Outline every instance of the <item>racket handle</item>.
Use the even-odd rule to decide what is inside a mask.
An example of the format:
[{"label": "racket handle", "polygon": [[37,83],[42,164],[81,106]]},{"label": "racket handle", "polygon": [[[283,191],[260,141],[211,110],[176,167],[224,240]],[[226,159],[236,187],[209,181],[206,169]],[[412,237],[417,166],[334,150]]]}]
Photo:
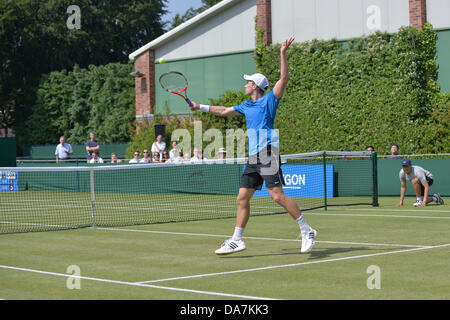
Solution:
[{"label": "racket handle", "polygon": [[192,107],[193,107],[193,105],[191,101],[187,98],[185,99],[189,106]]}]

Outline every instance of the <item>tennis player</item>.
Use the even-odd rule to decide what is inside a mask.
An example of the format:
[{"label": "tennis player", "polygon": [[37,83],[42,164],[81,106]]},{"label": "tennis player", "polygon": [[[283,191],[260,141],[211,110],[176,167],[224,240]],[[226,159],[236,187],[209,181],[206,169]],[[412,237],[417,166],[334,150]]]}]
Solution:
[{"label": "tennis player", "polygon": [[272,199],[284,208],[295,219],[299,226],[302,239],[301,253],[308,252],[313,248],[317,232],[307,224],[296,202],[284,194],[282,187],[284,183],[280,163],[278,136],[273,126],[278,106],[289,79],[286,51],[295,39],[291,38],[282,43],[280,50],[281,64],[280,78],[275,85],[272,91],[265,93],[269,86],[269,82],[265,76],[259,73],[243,76],[246,81],[245,88],[245,94],[251,98],[238,106],[231,107],[203,105],[193,102],[192,110],[199,110],[221,116],[245,116],[247,125],[247,133],[249,140],[249,159],[240,182],[240,187],[237,199],[237,213],[235,229],[233,236],[224,242],[220,248],[215,251],[216,254],[223,255],[241,251],[247,249],[242,236],[250,216],[250,200],[256,190],[260,190],[264,181]]}]

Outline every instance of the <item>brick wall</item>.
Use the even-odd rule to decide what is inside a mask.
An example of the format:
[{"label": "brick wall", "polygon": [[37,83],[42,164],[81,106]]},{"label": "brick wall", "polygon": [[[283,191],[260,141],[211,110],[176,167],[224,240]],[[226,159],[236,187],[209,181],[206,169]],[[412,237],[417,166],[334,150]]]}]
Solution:
[{"label": "brick wall", "polygon": [[417,28],[421,28],[423,24],[427,21],[426,10],[426,0],[409,0],[409,19],[410,25],[415,27]]},{"label": "brick wall", "polygon": [[155,95],[155,77],[154,50],[147,50],[135,59],[135,71],[143,74],[143,77],[135,77],[135,86],[136,108],[136,119],[141,120],[145,118],[154,113]]},{"label": "brick wall", "polygon": [[269,46],[272,42],[272,30],[271,19],[272,21],[271,14],[271,0],[256,0],[257,12],[257,27],[263,30],[264,32],[263,37],[264,43]]}]

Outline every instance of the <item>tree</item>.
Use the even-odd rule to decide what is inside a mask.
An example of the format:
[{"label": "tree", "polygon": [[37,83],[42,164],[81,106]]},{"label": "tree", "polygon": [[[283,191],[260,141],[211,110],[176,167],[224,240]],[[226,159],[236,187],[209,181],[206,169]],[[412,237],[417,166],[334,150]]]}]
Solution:
[{"label": "tree", "polygon": [[[39,83],[41,75],[57,70],[71,70],[76,63],[83,69],[91,65],[102,65],[112,62],[127,62],[129,53],[135,50],[164,32],[164,24],[160,19],[165,13],[166,0],[78,0],[75,4],[79,7],[81,24],[79,29],[68,29],[67,22],[71,15],[67,11],[68,7],[74,3],[70,0],[49,0],[45,1],[27,0],[0,0],[0,66],[0,127],[13,127],[17,133],[27,129],[25,123],[31,112],[31,108],[36,98],[36,88]],[[18,144],[22,142],[21,136],[18,135]]]},{"label": "tree", "polygon": [[95,131],[98,139],[104,143],[129,141],[135,115],[134,78],[129,75],[133,67],[132,63],[125,64],[111,63],[106,65],[81,68],[77,65],[69,73],[65,70],[52,72],[42,77],[36,94],[37,98],[33,106],[31,115],[25,124],[26,128],[21,137],[26,145],[55,143],[56,138],[63,134],[70,143],[83,143],[87,140],[90,131]]}]

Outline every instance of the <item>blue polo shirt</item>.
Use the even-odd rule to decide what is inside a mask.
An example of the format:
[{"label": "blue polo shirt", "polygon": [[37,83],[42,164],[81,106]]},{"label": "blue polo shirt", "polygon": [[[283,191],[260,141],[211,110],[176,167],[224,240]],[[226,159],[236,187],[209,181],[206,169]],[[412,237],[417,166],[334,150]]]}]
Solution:
[{"label": "blue polo shirt", "polygon": [[275,97],[272,90],[256,101],[248,100],[239,105],[233,107],[235,111],[245,116],[247,125],[247,134],[249,142],[249,155],[255,155],[268,145],[270,145],[279,149],[279,141],[277,132],[274,130],[273,126],[277,110],[280,100]]}]

